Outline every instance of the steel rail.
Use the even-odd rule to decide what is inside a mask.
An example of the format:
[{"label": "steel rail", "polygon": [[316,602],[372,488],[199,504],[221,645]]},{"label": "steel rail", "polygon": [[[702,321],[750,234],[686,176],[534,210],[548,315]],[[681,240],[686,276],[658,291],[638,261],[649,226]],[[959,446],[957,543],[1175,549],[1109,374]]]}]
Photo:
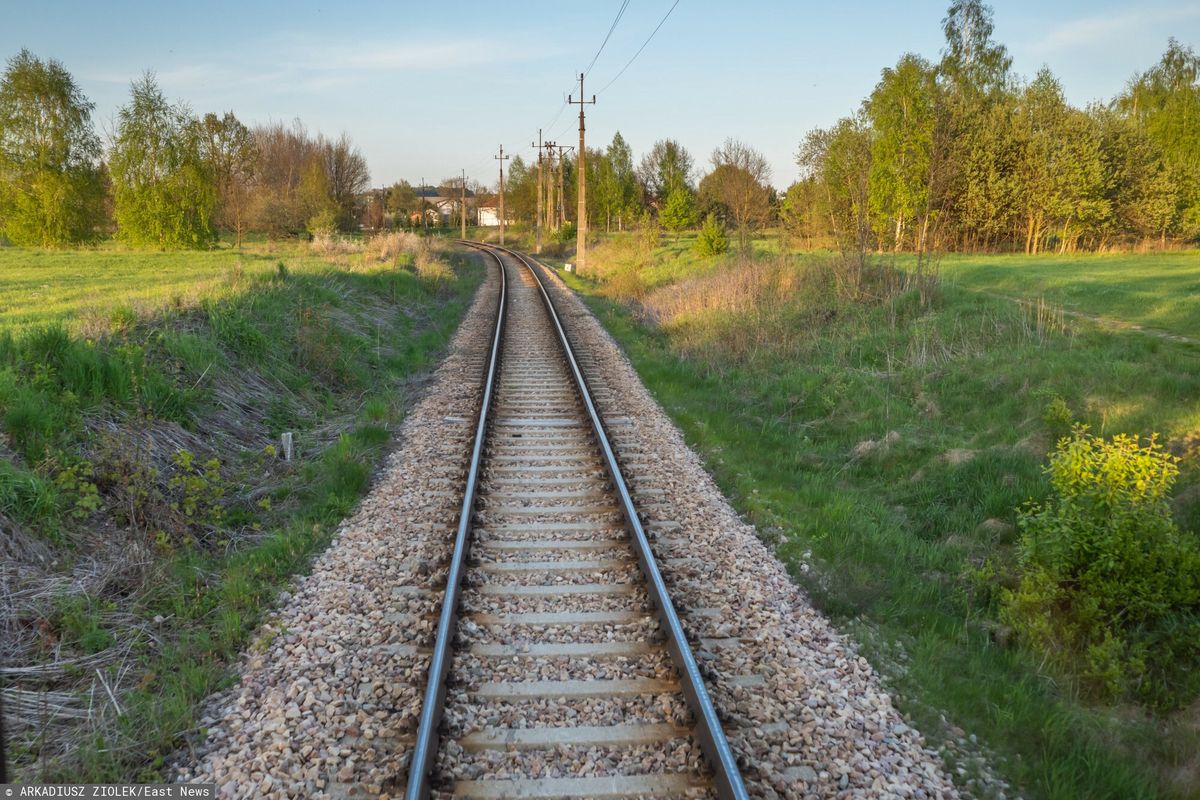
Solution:
[{"label": "steel rail", "polygon": [[446,691],[445,679],[449,668],[463,573],[470,545],[470,534],[477,487],[495,381],[498,371],[506,315],[507,285],[504,264],[498,255],[478,247],[496,260],[501,280],[496,323],[485,373],[483,393],[452,557],[432,655],[413,754],[410,760],[406,796],[407,800],[425,800],[430,794],[429,775],[437,754],[438,732],[443,710]]},{"label": "steel rail", "polygon": [[719,795],[727,800],[749,800],[735,755],[729,745],[659,568],[602,420],[594,404],[587,381],[579,366],[554,304],[534,264],[545,267],[522,253],[503,247],[487,245],[517,258],[531,273],[537,283],[595,433],[620,502],[627,527],[633,538],[639,563],[661,623],[666,631],[668,648],[681,675],[681,686],[696,719],[698,738],[714,772],[714,781]]}]

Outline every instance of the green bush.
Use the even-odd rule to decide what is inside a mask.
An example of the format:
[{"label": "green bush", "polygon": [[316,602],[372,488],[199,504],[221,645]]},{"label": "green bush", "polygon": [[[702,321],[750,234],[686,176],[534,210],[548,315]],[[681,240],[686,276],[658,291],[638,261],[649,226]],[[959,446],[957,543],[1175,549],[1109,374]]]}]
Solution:
[{"label": "green bush", "polygon": [[729,244],[728,237],[723,227],[712,214],[708,214],[701,228],[694,245],[695,252],[702,256],[715,256],[727,252]]},{"label": "green bush", "polygon": [[1082,424],[1059,443],[1047,469],[1055,495],[1044,503],[1027,505],[1019,514],[1020,581],[1016,589],[1004,593],[1004,617],[1025,642],[1043,653],[1047,661],[1077,675],[1086,689],[1102,699],[1132,698],[1160,709],[1182,706],[1200,691],[1200,602],[1200,552],[1193,534],[1179,530],[1170,514],[1169,493],[1178,473],[1177,459],[1163,451],[1155,436],[1145,443],[1123,434],[1108,440],[1090,435]]}]

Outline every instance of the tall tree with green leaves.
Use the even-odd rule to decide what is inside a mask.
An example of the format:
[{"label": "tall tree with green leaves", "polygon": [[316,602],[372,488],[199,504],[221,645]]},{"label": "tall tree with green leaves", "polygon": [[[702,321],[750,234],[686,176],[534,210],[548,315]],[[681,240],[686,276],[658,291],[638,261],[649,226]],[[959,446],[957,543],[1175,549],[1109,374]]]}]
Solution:
[{"label": "tall tree with green leaves", "polygon": [[804,140],[797,158],[803,178],[814,181],[823,197],[822,207],[827,216],[828,228],[850,269],[847,273],[848,288],[852,293],[858,290],[871,241],[869,193],[873,131],[863,113],[841,119],[832,128],[812,130]]},{"label": "tall tree with green leaves", "polygon": [[1157,237],[1162,245],[1176,220],[1178,208],[1178,189],[1158,146],[1145,129],[1124,115],[1105,108],[1096,108],[1091,111],[1101,131],[1101,148],[1105,174],[1104,191],[1112,212],[1107,224],[1097,232],[1101,236],[1100,245],[1110,237],[1133,234],[1145,240]]},{"label": "tall tree with green leaves", "polygon": [[647,195],[661,206],[672,192],[681,188],[691,189],[694,160],[685,147],[675,140],[664,139],[656,142],[650,151],[644,155],[640,162],[637,173]]},{"label": "tall tree with green leaves", "polygon": [[640,212],[641,204],[641,188],[634,168],[631,148],[618,131],[606,149],[604,161],[604,194],[605,200],[604,211],[606,228],[610,230],[614,221],[620,230],[631,224]]},{"label": "tall tree with green leaves", "polygon": [[1200,236],[1200,58],[1195,51],[1172,38],[1160,62],[1134,80],[1126,91],[1117,101],[1117,106],[1143,129],[1161,151],[1177,190],[1177,216],[1179,232],[1188,237]]},{"label": "tall tree with green leaves", "polygon": [[905,54],[894,68],[887,68],[866,104],[866,112],[874,129],[870,177],[870,204],[874,216],[885,224],[894,250],[899,252],[905,241],[906,225],[915,226],[914,249],[924,251],[930,209],[934,143],[937,122],[938,88],[934,69],[918,55]]},{"label": "tall tree with green leaves", "polygon": [[1015,176],[1025,221],[1025,252],[1035,254],[1041,250],[1048,234],[1057,228],[1061,250],[1073,249],[1073,237],[1078,235],[1078,224],[1100,219],[1108,212],[1102,194],[1103,163],[1101,158],[1099,130],[1089,116],[1067,105],[1061,86],[1048,69],[1043,68],[1022,93],[1016,116],[1016,134],[1020,139],[1022,151]]},{"label": "tall tree with green leaves", "polygon": [[[953,0],[941,22],[946,44],[938,68],[943,109],[940,115],[936,149],[945,156],[935,155],[935,167],[938,171],[937,196],[932,199],[933,206],[950,214],[952,223],[976,243],[982,235],[985,239],[1007,223],[1005,207],[1009,188],[1001,177],[1003,170],[1011,168],[1012,160],[1003,140],[994,135],[995,125],[1004,123],[1003,113],[1011,111],[1011,59],[1005,47],[993,39],[993,13],[991,7],[979,0]],[[987,230],[962,223],[968,217],[983,223]]]},{"label": "tall tree with green leaves", "polygon": [[99,161],[102,147],[91,123],[92,106],[61,63],[52,59],[43,62],[25,49],[9,60],[0,83],[0,234],[17,244],[39,246],[60,246],[95,238],[102,223],[104,186]]},{"label": "tall tree with green leaves", "polygon": [[217,205],[216,179],[212,165],[204,158],[203,128],[185,106],[169,104],[151,73],[131,84],[131,102],[118,112],[117,129],[109,161],[119,238],[133,245],[162,247],[168,249],[210,247],[216,240],[214,221]]},{"label": "tall tree with green leaves", "polygon": [[694,227],[699,219],[694,196],[691,190],[685,186],[678,186],[668,194],[662,208],[659,213],[659,221],[664,228],[674,233],[677,239],[681,231]]}]

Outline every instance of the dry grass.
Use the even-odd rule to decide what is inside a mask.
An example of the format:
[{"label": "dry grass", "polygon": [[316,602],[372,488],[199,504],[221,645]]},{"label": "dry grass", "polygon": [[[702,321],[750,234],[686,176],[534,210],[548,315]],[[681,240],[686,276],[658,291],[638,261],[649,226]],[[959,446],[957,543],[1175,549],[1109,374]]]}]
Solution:
[{"label": "dry grass", "polygon": [[402,253],[415,254],[422,249],[423,238],[414,233],[410,232],[397,231],[378,234],[370,239],[367,243],[365,249],[367,257],[380,263],[384,263],[395,260]]},{"label": "dry grass", "polygon": [[315,234],[309,245],[310,250],[314,253],[325,257],[350,255],[363,252],[365,246],[362,241],[346,237],[333,233],[322,231]]},{"label": "dry grass", "polygon": [[[712,314],[739,315],[771,313],[792,300],[799,292],[816,290],[822,294],[828,294],[828,275],[823,263],[799,263],[789,258],[781,257],[768,260],[741,259],[734,262],[728,269],[664,286],[645,293],[641,299],[641,306],[650,319],[660,325],[671,325]],[[618,273],[622,277],[637,272]]]}]

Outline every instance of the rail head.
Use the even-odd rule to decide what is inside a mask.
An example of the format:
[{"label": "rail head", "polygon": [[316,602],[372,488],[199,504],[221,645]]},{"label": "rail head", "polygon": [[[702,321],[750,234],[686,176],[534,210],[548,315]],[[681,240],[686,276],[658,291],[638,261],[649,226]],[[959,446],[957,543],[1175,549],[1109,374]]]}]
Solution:
[{"label": "rail head", "polygon": [[681,685],[696,718],[699,741],[714,771],[714,779],[719,795],[727,800],[749,800],[736,758],[725,735],[714,706],[654,555],[601,417],[594,403],[588,383],[578,363],[553,301],[539,272],[540,263],[522,253],[500,246],[486,245],[514,257],[529,270],[537,285],[601,449],[628,527],[633,539],[640,567],[647,582],[650,596],[667,635],[667,643],[681,676]]},{"label": "rail head", "polygon": [[463,574],[469,550],[471,525],[488,421],[498,372],[506,313],[507,287],[504,265],[497,255],[479,247],[495,259],[500,276],[500,287],[495,324],[484,374],[483,390],[461,509],[433,651],[431,657],[426,690],[423,699],[416,738],[411,759],[405,796],[407,800],[423,800],[430,795],[429,776],[437,753],[438,735],[446,692],[445,678],[449,669]]}]

